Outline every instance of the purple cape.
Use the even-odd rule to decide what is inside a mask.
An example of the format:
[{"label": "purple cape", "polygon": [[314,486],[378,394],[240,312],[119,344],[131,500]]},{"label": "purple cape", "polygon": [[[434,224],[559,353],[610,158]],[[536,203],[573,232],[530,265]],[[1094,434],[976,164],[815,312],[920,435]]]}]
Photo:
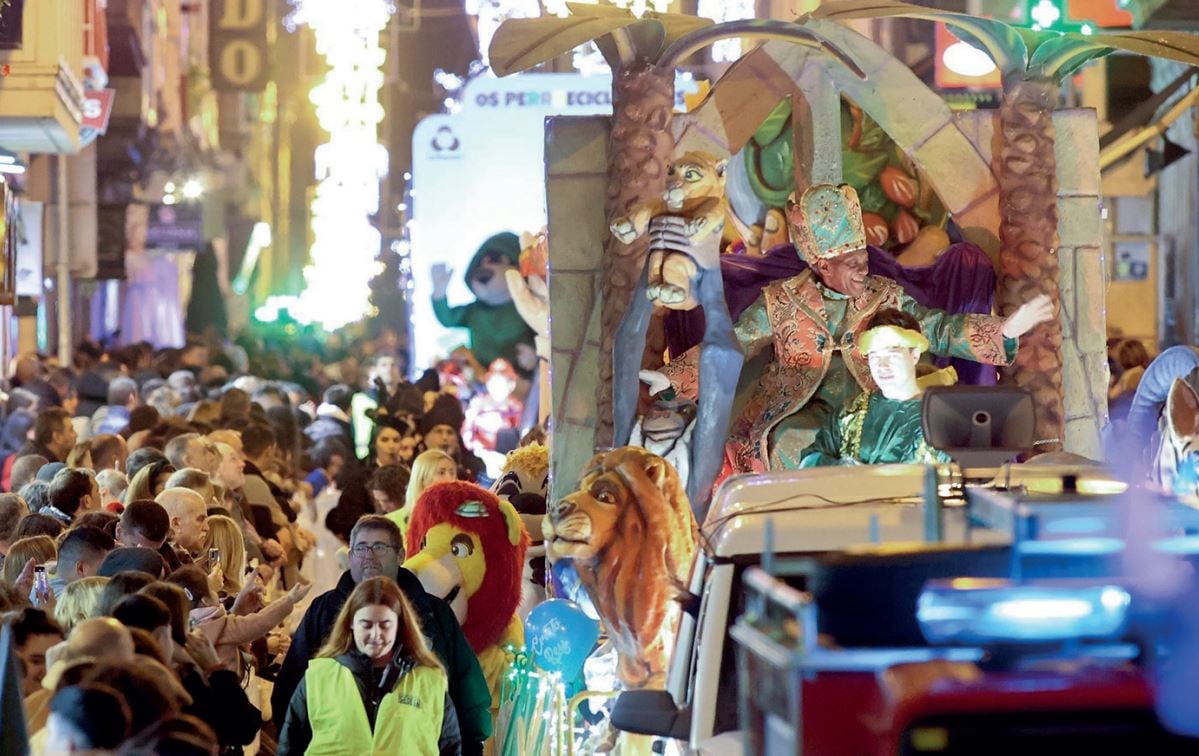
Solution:
[{"label": "purple cape", "polygon": [[[869,273],[897,281],[911,298],[922,306],[952,313],[970,313],[991,314],[996,290],[996,276],[990,260],[980,248],[970,242],[950,245],[931,266],[902,267],[891,253],[876,247],[869,247]],[[734,322],[759,296],[763,287],[772,282],[797,275],[807,267],[791,244],[777,246],[762,256],[727,254],[720,257],[726,302]],[[702,340],[704,325],[703,311],[697,308],[689,311],[669,311],[665,323],[668,347],[672,355],[681,354]],[[995,367],[961,359],[937,358],[938,366],[954,365],[961,384],[994,385],[998,380]]]}]

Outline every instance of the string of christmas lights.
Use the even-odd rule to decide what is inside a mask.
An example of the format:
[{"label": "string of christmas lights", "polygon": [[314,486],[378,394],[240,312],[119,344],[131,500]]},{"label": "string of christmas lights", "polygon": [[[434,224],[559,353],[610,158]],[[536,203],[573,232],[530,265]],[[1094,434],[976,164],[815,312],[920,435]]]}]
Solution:
[{"label": "string of christmas lights", "polygon": [[386,53],[379,40],[395,7],[385,0],[298,0],[289,22],[308,25],[314,32],[317,51],[324,56],[331,70],[309,95],[322,129],[329,133],[329,140],[315,150],[317,185],[311,207],[311,224],[314,240],[310,251],[311,263],[304,271],[306,285],[293,315],[302,323],[321,322],[329,331],[360,319],[368,312],[369,281],[379,270],[380,233],[369,218],[379,209],[379,182],[386,174],[389,153],[378,141],[378,126],[385,114],[379,99]]}]

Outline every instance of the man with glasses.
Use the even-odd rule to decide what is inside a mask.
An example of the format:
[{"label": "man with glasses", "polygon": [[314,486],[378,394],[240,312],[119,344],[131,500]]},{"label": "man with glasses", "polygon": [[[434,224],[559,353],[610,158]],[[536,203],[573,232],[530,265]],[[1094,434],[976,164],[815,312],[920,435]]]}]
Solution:
[{"label": "man with glasses", "polygon": [[307,664],[325,640],[340,610],[358,583],[365,579],[384,576],[395,580],[420,617],[423,629],[432,649],[445,667],[449,683],[449,693],[455,707],[461,732],[463,755],[482,754],[483,742],[491,735],[492,725],[490,716],[491,696],[480,666],[448,604],[426,592],[414,574],[400,566],[404,558],[404,550],[399,528],[384,516],[368,515],[359,519],[350,533],[350,569],[342,575],[336,587],[313,600],[298,628],[274,685],[272,704],[276,726],[281,726],[293,693],[305,673]]}]

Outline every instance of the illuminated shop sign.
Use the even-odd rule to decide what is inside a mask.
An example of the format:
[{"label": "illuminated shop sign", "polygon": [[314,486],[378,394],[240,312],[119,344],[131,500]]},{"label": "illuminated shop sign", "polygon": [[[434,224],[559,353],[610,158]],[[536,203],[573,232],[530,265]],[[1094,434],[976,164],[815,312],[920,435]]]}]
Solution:
[{"label": "illuminated shop sign", "polygon": [[210,8],[210,60],[213,88],[219,91],[237,90],[248,91],[262,91],[269,78],[267,62],[267,11],[266,0],[212,0]]}]

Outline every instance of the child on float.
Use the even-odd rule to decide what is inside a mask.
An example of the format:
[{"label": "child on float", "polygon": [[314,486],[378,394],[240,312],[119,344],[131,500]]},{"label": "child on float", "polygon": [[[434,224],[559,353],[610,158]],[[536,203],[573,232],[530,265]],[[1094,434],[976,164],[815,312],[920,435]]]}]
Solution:
[{"label": "child on float", "polygon": [[822,425],[815,440],[802,454],[800,467],[864,464],[939,464],[950,462],[948,455],[929,446],[924,437],[921,417],[924,386],[955,382],[956,374],[951,368],[919,378],[918,364],[929,343],[922,333],[918,319],[898,309],[881,309],[872,317],[868,330],[862,333],[856,348],[867,357],[872,379],[878,388],[858,395]]}]

